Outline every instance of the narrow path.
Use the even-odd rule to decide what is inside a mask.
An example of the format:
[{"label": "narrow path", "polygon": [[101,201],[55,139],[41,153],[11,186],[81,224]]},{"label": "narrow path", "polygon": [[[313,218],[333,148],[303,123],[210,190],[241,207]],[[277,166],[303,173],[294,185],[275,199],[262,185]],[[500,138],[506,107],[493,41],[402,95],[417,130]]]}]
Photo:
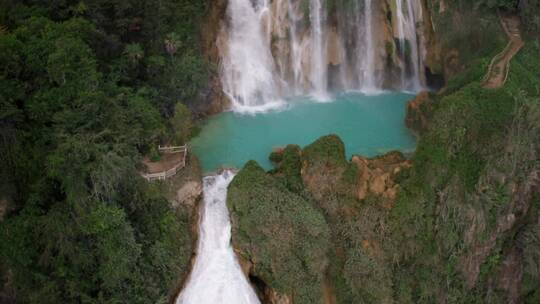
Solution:
[{"label": "narrow path", "polygon": [[483,86],[484,88],[493,89],[499,88],[504,85],[507,79],[510,68],[510,63],[512,59],[520,50],[524,45],[519,29],[520,23],[519,17],[515,15],[501,15],[500,17],[502,25],[509,39],[509,43],[502,52],[496,55],[493,59],[489,67],[488,72],[485,77]]}]

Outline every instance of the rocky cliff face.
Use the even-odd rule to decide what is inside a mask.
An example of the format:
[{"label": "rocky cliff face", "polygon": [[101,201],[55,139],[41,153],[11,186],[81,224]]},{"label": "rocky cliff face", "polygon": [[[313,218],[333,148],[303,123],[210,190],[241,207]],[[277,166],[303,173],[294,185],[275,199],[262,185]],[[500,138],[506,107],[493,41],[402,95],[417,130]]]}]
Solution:
[{"label": "rocky cliff face", "polygon": [[210,3],[206,16],[201,26],[201,47],[205,58],[210,66],[210,71],[208,87],[203,93],[205,103],[201,106],[199,106],[199,110],[204,114],[208,115],[215,114],[227,109],[229,102],[223,93],[219,76],[219,63],[220,59],[219,50],[225,38],[225,34],[222,30],[226,21],[227,0],[215,0]]},{"label": "rocky cliff face", "polygon": [[424,91],[420,93],[412,100],[407,104],[407,109],[405,123],[408,128],[412,130],[415,134],[420,135],[428,130],[429,124],[430,119],[433,113],[434,105],[429,92]]}]

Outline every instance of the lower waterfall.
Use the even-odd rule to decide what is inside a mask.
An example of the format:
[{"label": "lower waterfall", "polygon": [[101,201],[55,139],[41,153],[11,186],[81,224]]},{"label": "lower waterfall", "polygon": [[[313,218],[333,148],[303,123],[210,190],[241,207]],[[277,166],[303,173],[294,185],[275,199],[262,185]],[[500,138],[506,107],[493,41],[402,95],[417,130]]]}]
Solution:
[{"label": "lower waterfall", "polygon": [[176,300],[176,304],[256,304],[260,303],[248,280],[242,271],[231,244],[231,227],[229,213],[226,205],[227,189],[235,174],[227,170],[218,175],[203,178],[203,204],[200,211],[201,218],[199,226],[199,237],[196,260],[185,287]]}]

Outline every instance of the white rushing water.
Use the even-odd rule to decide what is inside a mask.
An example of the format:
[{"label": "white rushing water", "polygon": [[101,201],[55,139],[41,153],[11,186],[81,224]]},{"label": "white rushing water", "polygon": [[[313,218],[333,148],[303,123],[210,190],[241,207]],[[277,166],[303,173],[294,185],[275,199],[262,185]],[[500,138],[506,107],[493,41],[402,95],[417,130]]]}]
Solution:
[{"label": "white rushing water", "polygon": [[373,16],[372,9],[373,7],[372,0],[365,0],[364,7],[364,27],[365,31],[364,38],[365,51],[360,62],[362,62],[361,72],[362,76],[361,90],[368,94],[372,94],[380,91],[380,86],[376,80],[376,74],[374,62],[375,53],[376,51],[374,46],[373,31]]},{"label": "white rushing water", "polygon": [[228,40],[226,53],[222,55],[221,78],[224,92],[230,99],[234,108],[240,111],[259,107],[263,110],[271,105],[280,103],[279,88],[277,83],[274,62],[270,49],[270,33],[268,29],[271,18],[267,2],[263,0],[254,0],[255,6],[251,0],[230,0],[227,8],[230,19],[230,26],[228,30]]},{"label": "white rushing water", "polygon": [[[404,61],[408,60],[410,61],[403,64],[401,80],[402,82],[402,88],[407,90],[416,91],[421,90],[420,76],[421,60],[420,56],[418,38],[416,30],[416,0],[396,0],[396,4],[397,10],[396,14],[398,29],[398,37],[400,40],[400,44],[401,56]],[[410,77],[407,77],[407,73],[406,69],[407,63],[410,65]]]},{"label": "white rushing water", "polygon": [[322,7],[321,0],[311,0],[310,5],[311,38],[311,48],[312,52],[311,57],[310,78],[313,89],[312,94],[315,98],[323,101],[328,99],[327,92],[327,87],[328,83],[327,76],[326,39],[323,30],[325,19],[326,10]]},{"label": "white rushing water", "polygon": [[[286,0],[287,2],[287,11],[290,24],[289,29],[290,40],[289,44],[290,50],[290,59],[293,76],[291,80],[292,83],[289,85],[292,89],[293,94],[297,95],[302,93],[301,89],[303,78],[304,78],[302,66],[302,53],[303,49],[297,33],[297,25],[301,18],[297,15],[297,9],[290,0]],[[282,74],[286,73],[285,68]]]},{"label": "white rushing water", "polygon": [[261,304],[244,274],[237,260],[231,244],[231,227],[229,215],[226,204],[227,188],[235,175],[230,171],[225,171],[218,175],[203,178],[203,192],[204,198],[201,210],[201,219],[199,229],[199,237],[196,260],[187,283],[178,298],[175,304]]},{"label": "white rushing water", "polygon": [[386,89],[417,91],[423,89],[423,41],[419,36],[417,26],[422,20],[422,7],[419,0],[387,0],[395,3],[391,23],[386,15],[386,5],[377,0],[351,0],[345,1],[309,0],[228,0],[227,17],[224,27],[226,46],[221,48],[221,78],[224,91],[231,101],[233,110],[256,112],[283,105],[285,98],[295,95],[310,95],[316,100],[329,100],[330,92],[346,90],[360,91],[366,94],[377,94]]}]

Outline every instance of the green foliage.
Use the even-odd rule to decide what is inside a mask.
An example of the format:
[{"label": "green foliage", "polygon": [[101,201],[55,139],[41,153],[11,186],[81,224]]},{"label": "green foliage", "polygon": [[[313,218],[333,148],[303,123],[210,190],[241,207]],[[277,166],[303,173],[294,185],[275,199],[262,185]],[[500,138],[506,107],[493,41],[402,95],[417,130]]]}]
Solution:
[{"label": "green foliage", "polygon": [[273,177],[265,173],[263,169],[254,161],[250,161],[245,166],[236,176],[229,188],[227,203],[231,212],[234,240],[235,245],[246,258],[257,262],[252,274],[274,288],[279,292],[292,295],[294,303],[322,303],[323,298],[321,288],[327,264],[327,255],[330,245],[328,226],[322,214],[313,207],[312,202],[290,191],[281,183]]},{"label": "green foliage", "polygon": [[193,123],[191,115],[192,115],[188,108],[184,105],[178,102],[175,108],[174,115],[171,119],[171,123],[174,134],[173,143],[176,144],[184,144],[191,138],[193,127]]},{"label": "green foliage", "polygon": [[[9,1],[0,3],[0,24],[8,29],[0,33],[0,190],[9,201],[10,211],[0,226],[0,256],[2,271],[11,270],[17,303],[154,303],[167,298],[187,268],[191,251],[189,212],[183,209],[172,210],[162,191],[146,184],[139,175],[138,161],[162,138],[180,136],[183,142],[191,130],[191,112],[183,105],[176,106],[178,100],[197,100],[198,93],[205,81],[206,67],[197,49],[197,21],[206,6],[203,1],[162,1],[156,2],[91,0],[87,1]],[[165,38],[176,32],[177,52],[171,55],[165,49]]]},{"label": "green foliage", "polygon": [[540,33],[540,0],[528,0],[526,1],[521,1],[519,8],[519,13],[521,17],[523,23],[523,27],[528,34],[536,34]]},{"label": "green foliage", "polygon": [[309,164],[331,166],[342,166],[346,164],[345,147],[343,143],[339,137],[335,135],[328,135],[318,139],[313,143],[305,147],[303,151],[303,157]]},{"label": "green foliage", "polygon": [[463,64],[470,66],[477,65],[471,61],[488,56],[490,57],[501,51],[507,43],[507,39],[502,28],[496,11],[487,7],[483,1],[455,0],[457,1],[445,1],[447,7],[444,11],[440,10],[435,1],[428,1],[435,33],[445,50],[458,50],[453,56],[458,56],[458,60]]},{"label": "green foliage", "polygon": [[[412,303],[433,302],[442,294],[447,295],[448,303],[469,303],[496,302],[504,296],[490,292],[489,282],[499,279],[500,266],[515,238],[515,231],[499,232],[500,219],[507,213],[514,195],[511,185],[522,183],[538,165],[537,156],[540,145],[537,120],[538,92],[536,83],[540,80],[539,63],[531,54],[539,51],[538,42],[529,41],[523,51],[514,58],[508,82],[501,89],[487,90],[480,86],[480,74],[474,66],[443,95],[436,97],[433,120],[429,132],[420,140],[408,178],[401,183],[402,191],[387,223],[391,226],[391,241],[387,243],[387,250],[395,255],[394,280],[399,289],[398,297],[408,297]],[[464,264],[463,258],[478,249],[475,245],[484,244],[493,234],[498,238],[486,258],[478,262],[480,272],[474,288],[467,287],[463,280],[472,274],[463,270]],[[524,231],[523,242],[533,244],[535,240],[524,235],[531,235]],[[537,286],[537,280],[529,276],[526,286]],[[536,295],[530,289],[526,289],[532,300]],[[526,259],[536,259],[530,253],[525,253]]]},{"label": "green foliage", "polygon": [[293,145],[289,145],[280,153],[272,153],[270,156],[278,165],[275,176],[278,178],[282,178],[285,185],[289,190],[297,193],[301,192],[303,188],[303,184],[301,176],[301,154],[302,152],[299,146]]}]

